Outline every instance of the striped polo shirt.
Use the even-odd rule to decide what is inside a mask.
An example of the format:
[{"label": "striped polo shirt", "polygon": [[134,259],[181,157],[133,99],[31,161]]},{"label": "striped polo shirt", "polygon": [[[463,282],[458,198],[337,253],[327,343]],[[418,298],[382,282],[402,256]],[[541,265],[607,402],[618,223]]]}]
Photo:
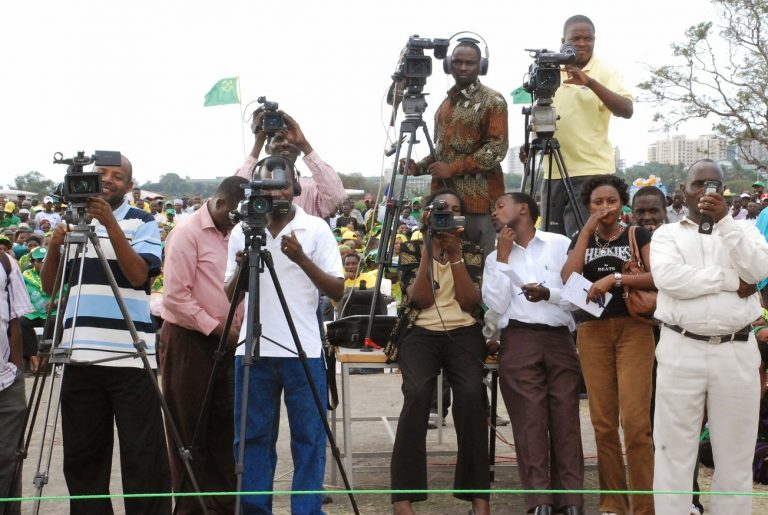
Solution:
[{"label": "striped polo shirt", "polygon": [[[79,284],[80,273],[79,266],[74,266],[72,255],[68,256],[67,275],[72,271],[68,302],[66,307],[64,331],[61,343],[62,348],[72,348],[71,362],[90,362],[118,357],[123,358],[97,363],[105,366],[128,367],[143,367],[142,359],[130,356],[135,350],[132,338],[92,244],[89,243],[83,260],[82,285]],[[155,329],[150,316],[150,286],[149,277],[159,274],[161,265],[161,245],[158,227],[152,215],[132,207],[125,201],[113,213],[131,246],[149,265],[149,275],[145,284],[134,288],[124,275],[119,265],[106,229],[95,219],[91,221],[99,238],[100,246],[114,276],[121,295],[126,305],[140,338],[146,343],[148,357],[153,368],[157,367],[155,355]]]}]

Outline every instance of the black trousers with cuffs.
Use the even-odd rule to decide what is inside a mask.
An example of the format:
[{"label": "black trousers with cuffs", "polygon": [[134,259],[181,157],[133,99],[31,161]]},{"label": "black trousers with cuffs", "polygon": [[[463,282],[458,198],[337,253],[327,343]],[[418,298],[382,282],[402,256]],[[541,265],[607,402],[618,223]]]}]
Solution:
[{"label": "black trousers with cuffs", "polygon": [[[482,378],[485,341],[479,324],[449,331],[450,338],[442,331],[433,331],[415,327],[405,336],[400,348],[398,361],[403,381],[402,389],[404,398],[403,407],[399,418],[391,465],[391,485],[393,490],[427,490],[426,437],[431,401],[441,367],[450,382],[453,395],[452,411],[458,446],[454,485],[457,490],[488,490],[490,486],[488,454],[488,437]],[[427,500],[427,494],[392,494],[392,502],[407,500],[412,502]],[[458,498],[468,500],[475,498],[489,499],[489,493],[457,494]]]}]

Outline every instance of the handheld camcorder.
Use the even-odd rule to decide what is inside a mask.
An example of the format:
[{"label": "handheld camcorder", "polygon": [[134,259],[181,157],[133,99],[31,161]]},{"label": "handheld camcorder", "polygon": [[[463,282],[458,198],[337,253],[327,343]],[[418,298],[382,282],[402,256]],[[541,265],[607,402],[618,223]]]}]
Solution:
[{"label": "handheld camcorder", "polygon": [[456,216],[450,209],[446,201],[442,200],[436,200],[428,207],[430,214],[427,223],[428,227],[431,232],[436,232],[449,231],[464,227],[465,223],[465,216]]},{"label": "handheld camcorder", "polygon": [[64,164],[68,166],[63,182],[58,185],[52,194],[68,203],[84,204],[90,198],[101,196],[102,192],[102,181],[100,172],[84,172],[83,167],[92,164],[96,166],[121,166],[121,154],[117,151],[97,151],[92,156],[86,156],[84,151],[78,151],[75,157],[65,159],[60,151],[54,154],[53,160],[54,164]]},{"label": "handheld camcorder", "polygon": [[571,45],[565,44],[560,47],[560,52],[553,52],[546,49],[526,49],[534,59],[534,63],[529,66],[528,80],[523,84],[523,88],[538,100],[551,99],[561,84],[561,71],[560,66],[573,63],[576,58],[576,49]]},{"label": "handheld camcorder", "polygon": [[279,106],[277,102],[268,101],[264,95],[257,98],[257,102],[263,105],[264,113],[262,120],[262,129],[266,134],[271,135],[278,131],[287,129],[286,127],[282,113],[277,112]]},{"label": "handheld camcorder", "polygon": [[[245,191],[245,199],[240,205],[239,209],[231,212],[231,217],[237,221],[242,221],[250,227],[267,227],[267,215],[274,212],[286,212],[290,207],[290,202],[283,200],[275,200],[267,191],[272,190],[281,190],[286,188],[288,183],[286,178],[287,170],[292,170],[292,164],[286,159],[279,156],[272,156],[265,159],[250,182],[242,186]],[[261,175],[263,170],[271,171],[271,178],[263,179]]]}]

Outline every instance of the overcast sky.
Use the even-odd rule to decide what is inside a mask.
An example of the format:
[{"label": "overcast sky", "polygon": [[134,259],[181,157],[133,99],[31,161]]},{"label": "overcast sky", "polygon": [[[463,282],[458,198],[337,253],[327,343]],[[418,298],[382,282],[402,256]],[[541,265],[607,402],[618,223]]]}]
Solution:
[{"label": "overcast sky", "polygon": [[[78,150],[119,149],[133,161],[135,177],[144,183],[170,171],[199,179],[231,174],[242,161],[245,146],[249,149],[253,141],[238,105],[203,107],[203,95],[222,77],[240,76],[243,107],[263,94],[298,120],[314,149],[340,172],[378,175],[390,161],[381,154],[387,143],[385,96],[401,49],[411,33],[431,38],[448,37],[461,29],[478,32],[486,39],[490,52],[489,74],[480,80],[507,95],[509,106],[510,146],[523,141],[523,120],[519,105],[512,105],[508,93],[520,86],[531,60],[523,48],[559,48],[563,21],[572,14],[587,14],[596,24],[596,53],[619,68],[631,89],[648,76],[644,63],[659,65],[671,62],[670,43],[683,40],[685,29],[697,22],[716,19],[714,10],[707,0],[622,2],[598,1],[570,2],[452,1],[239,1],[195,2],[176,0],[88,1],[44,0],[6,3],[0,23],[0,45],[3,49],[0,122],[3,146],[0,184],[10,183],[15,175],[35,169],[58,181],[66,168],[51,163],[55,151],[70,156]],[[648,144],[662,136],[649,132],[654,107],[637,100],[632,120],[613,119],[611,136],[629,165],[645,159]],[[427,86],[429,109],[425,117],[432,131],[433,113],[453,81],[436,61]],[[690,136],[707,131],[708,124],[685,128]]]}]

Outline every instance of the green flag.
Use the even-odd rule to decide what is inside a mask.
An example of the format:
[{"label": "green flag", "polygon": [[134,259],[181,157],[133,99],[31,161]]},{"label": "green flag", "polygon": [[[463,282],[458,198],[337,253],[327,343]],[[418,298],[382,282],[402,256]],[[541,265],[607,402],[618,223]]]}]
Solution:
[{"label": "green flag", "polygon": [[237,85],[238,77],[228,78],[219,80],[205,96],[204,103],[204,107],[220,105],[237,104],[240,102],[239,98]]},{"label": "green flag", "polygon": [[524,88],[520,87],[511,92],[511,96],[514,104],[527,104],[531,103],[532,99],[531,94],[527,92]]}]

